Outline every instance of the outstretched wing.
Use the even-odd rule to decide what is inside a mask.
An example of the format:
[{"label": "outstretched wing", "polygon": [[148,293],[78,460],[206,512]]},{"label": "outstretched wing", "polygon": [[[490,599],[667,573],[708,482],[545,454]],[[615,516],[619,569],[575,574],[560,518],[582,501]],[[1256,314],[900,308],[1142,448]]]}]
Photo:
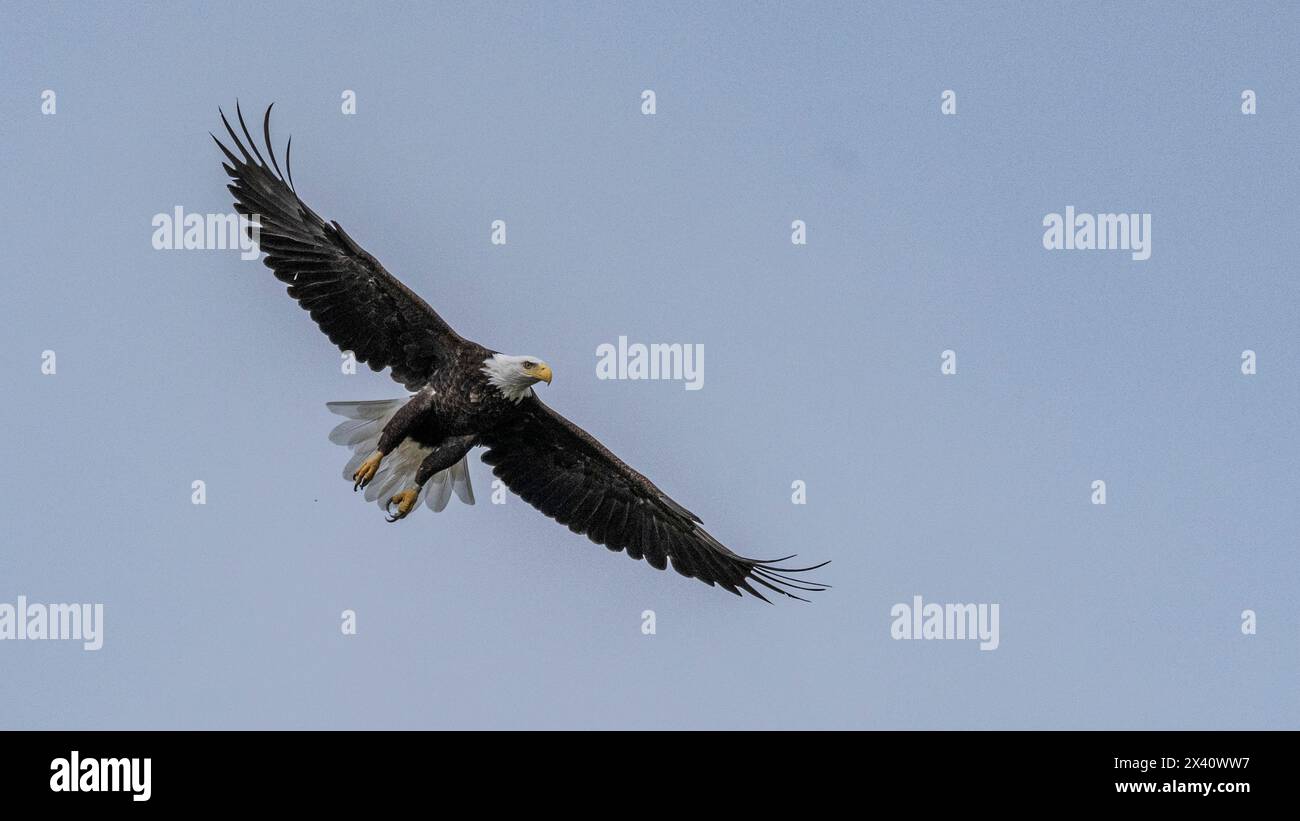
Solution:
[{"label": "outstretched wing", "polygon": [[238,117],[247,147],[221,112],[223,123],[241,157],[212,135],[229,162],[222,165],[234,182],[227,187],[236,198],[235,209],[260,226],[259,248],[268,254],[264,260],[279,280],[288,284],[288,293],[307,311],[331,341],[377,371],[390,367],[392,377],[412,391],[421,387],[438,367],[451,359],[465,341],[422,300],[351,239],[337,222],[327,223],[297,197],[290,170],[291,140],[286,151],[286,176],[280,172],[269,133],[270,106],[264,118],[264,141],[271,163],[264,160],[237,107]]},{"label": "outstretched wing", "polygon": [[767,601],[751,582],[778,593],[800,599],[791,590],[813,592],[825,589],[825,585],[797,580],[788,575],[822,567],[788,568],[775,564],[785,559],[768,561],[746,558],[733,553],[703,529],[700,519],[665,494],[645,477],[621,461],[600,442],[533,396],[523,401],[516,419],[479,439],[488,449],[482,458],[511,490],[549,517],[598,543],[664,570],[669,560],[678,572],[739,595],[742,590]]}]

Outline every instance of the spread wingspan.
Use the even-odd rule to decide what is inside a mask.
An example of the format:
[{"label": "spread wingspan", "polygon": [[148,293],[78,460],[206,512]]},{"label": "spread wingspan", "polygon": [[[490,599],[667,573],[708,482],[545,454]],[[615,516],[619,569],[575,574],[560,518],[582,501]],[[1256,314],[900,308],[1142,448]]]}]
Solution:
[{"label": "spread wingspan", "polygon": [[827,586],[789,576],[821,567],[787,568],[773,561],[748,558],[733,553],[702,528],[701,520],[604,447],[601,442],[533,397],[524,400],[522,412],[511,422],[480,437],[487,449],[482,458],[511,490],[549,517],[596,542],[637,559],[645,558],[651,566],[664,570],[669,561],[679,573],[740,595],[741,590],[767,600],[752,584],[783,595],[802,598],[790,591],[818,592]]},{"label": "spread wingspan", "polygon": [[291,139],[286,154],[286,174],[282,174],[269,135],[270,106],[264,118],[264,143],[271,162],[264,160],[237,107],[238,120],[248,145],[241,140],[222,112],[222,120],[240,156],[212,135],[229,162],[222,165],[233,181],[228,187],[236,199],[234,208],[260,226],[259,246],[267,255],[264,261],[331,341],[377,371],[390,367],[393,379],[415,391],[441,364],[449,360],[465,342],[428,304],[399,281],[334,222],[328,223],[302,202],[293,186],[290,165]]}]

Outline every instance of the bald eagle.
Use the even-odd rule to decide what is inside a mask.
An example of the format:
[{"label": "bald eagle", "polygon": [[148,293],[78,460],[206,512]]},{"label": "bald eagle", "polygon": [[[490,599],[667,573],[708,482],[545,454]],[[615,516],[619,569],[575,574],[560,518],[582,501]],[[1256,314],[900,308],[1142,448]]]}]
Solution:
[{"label": "bald eagle", "polygon": [[552,380],[552,368],[539,356],[502,354],[462,337],[427,304],[356,243],[337,222],[324,220],[297,196],[291,170],[291,138],[282,174],[270,137],[270,106],[263,120],[264,158],[236,105],[243,141],[219,109],[234,150],[212,135],[223,154],[237,213],[245,216],[268,266],[331,341],[377,371],[387,369],[411,394],[394,400],[327,403],[329,410],[348,418],[331,432],[331,440],[354,450],[343,474],[366,499],[380,503],[390,523],[404,520],[422,500],[435,512],[444,509],[453,492],[466,504],[474,501],[466,457],[474,447],[485,447],[482,459],[505,485],[540,512],[595,542],[664,570],[669,562],[680,573],[741,596],[741,590],[766,601],[759,588],[800,599],[793,591],[820,591],[826,586],[791,576],[823,566],[789,568],[778,563],[790,559],[758,560],[735,554],[703,529],[701,520],[620,459],[589,434],[541,402],[532,388]]}]

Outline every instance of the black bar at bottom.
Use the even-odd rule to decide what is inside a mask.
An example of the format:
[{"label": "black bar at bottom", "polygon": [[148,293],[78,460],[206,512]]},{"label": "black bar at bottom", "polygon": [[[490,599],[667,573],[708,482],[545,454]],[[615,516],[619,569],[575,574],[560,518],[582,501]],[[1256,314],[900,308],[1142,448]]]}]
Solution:
[{"label": "black bar at bottom", "polygon": [[253,807],[270,801],[331,808],[447,793],[471,795],[488,802],[590,800],[610,790],[635,798],[636,807],[671,806],[700,791],[743,804],[809,801],[813,807],[844,799],[854,806],[885,796],[920,797],[929,802],[995,799],[998,806],[1036,806],[1043,800],[1114,806],[1201,803],[1207,808],[1228,809],[1257,797],[1286,800],[1295,781],[1295,732],[1005,732],[565,733],[309,732],[91,732],[4,732],[0,746],[0,787],[6,800],[20,798],[53,808]]}]

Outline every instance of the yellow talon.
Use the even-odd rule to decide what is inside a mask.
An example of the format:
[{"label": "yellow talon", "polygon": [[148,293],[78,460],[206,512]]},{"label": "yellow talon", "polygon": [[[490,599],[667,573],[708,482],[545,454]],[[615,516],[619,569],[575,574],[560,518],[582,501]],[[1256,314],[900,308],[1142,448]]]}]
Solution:
[{"label": "yellow talon", "polygon": [[[400,492],[390,498],[384,509],[389,513],[388,522],[394,522],[406,517],[414,507],[419,497],[420,488],[411,488]],[[388,509],[397,504],[396,513]]]},{"label": "yellow talon", "polygon": [[375,476],[380,465],[383,455],[381,452],[376,451],[373,455],[366,459],[354,473],[354,492],[361,488],[366,487]]}]

